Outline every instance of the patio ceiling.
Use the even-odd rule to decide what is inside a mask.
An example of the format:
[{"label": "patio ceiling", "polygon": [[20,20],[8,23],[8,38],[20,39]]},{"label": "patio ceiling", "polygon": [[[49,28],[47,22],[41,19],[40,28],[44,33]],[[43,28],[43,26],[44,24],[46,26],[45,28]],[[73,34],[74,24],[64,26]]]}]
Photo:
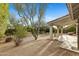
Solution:
[{"label": "patio ceiling", "polygon": [[48,22],[48,25],[53,26],[53,25],[58,26],[63,26],[75,24],[75,20],[72,20],[69,15],[67,15],[62,17],[61,17],[52,21]]},{"label": "patio ceiling", "polygon": [[78,11],[79,7],[79,3],[67,3],[67,8],[68,6],[69,13],[71,17],[71,18],[76,20],[77,19],[79,14],[79,9]]}]

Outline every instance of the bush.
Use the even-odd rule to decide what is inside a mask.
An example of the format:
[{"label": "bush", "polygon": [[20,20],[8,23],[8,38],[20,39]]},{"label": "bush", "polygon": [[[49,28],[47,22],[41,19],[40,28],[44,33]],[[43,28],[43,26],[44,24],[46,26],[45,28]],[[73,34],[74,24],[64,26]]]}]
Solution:
[{"label": "bush", "polygon": [[22,38],[26,37],[26,34],[27,32],[24,26],[20,25],[16,25],[15,28],[15,34],[18,38]]},{"label": "bush", "polygon": [[14,41],[15,41],[16,46],[20,46],[19,45],[22,41],[23,38],[26,37],[27,32],[24,26],[18,24],[18,25],[15,26],[15,30],[16,30],[14,34],[16,38]]},{"label": "bush", "polygon": [[14,34],[16,30],[14,29],[7,29],[5,33],[5,35],[9,36],[10,35],[14,35]]},{"label": "bush", "polygon": [[2,4],[0,4],[0,38],[2,38],[3,37],[5,32],[7,28],[8,22],[9,22],[8,17],[9,13],[8,12],[8,6],[9,8],[8,4],[4,3]]},{"label": "bush", "polygon": [[65,31],[70,32],[74,32],[75,34],[76,30],[76,28],[77,27],[73,26],[69,28]]},{"label": "bush", "polygon": [[28,27],[25,27],[28,32],[31,32],[32,28],[31,26],[26,26]]},{"label": "bush", "polygon": [[5,41],[5,42],[9,42],[14,38],[10,37],[11,35],[15,37],[14,40],[14,41],[17,47],[19,45],[24,37],[26,37],[27,34],[26,27],[22,25],[18,24],[14,26],[14,29],[7,29],[5,33],[6,36],[7,34],[7,37]]},{"label": "bush", "polygon": [[7,36],[5,42],[8,43],[6,42],[10,42],[14,39],[13,38],[12,36]]}]

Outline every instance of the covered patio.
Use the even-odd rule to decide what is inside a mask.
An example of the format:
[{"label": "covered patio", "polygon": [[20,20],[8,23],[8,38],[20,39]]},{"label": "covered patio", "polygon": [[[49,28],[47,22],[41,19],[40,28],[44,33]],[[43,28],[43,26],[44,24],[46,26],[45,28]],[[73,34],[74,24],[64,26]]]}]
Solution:
[{"label": "covered patio", "polygon": [[[63,33],[63,29],[67,28],[67,27],[71,27],[71,25],[76,25],[76,21],[75,20],[71,20],[71,19],[69,15],[64,16],[49,22],[48,22],[48,24],[50,28],[50,39],[54,39],[53,28],[55,28],[57,30],[57,33],[56,33],[56,38],[58,38],[60,35],[65,34]],[[61,31],[59,32],[59,28]],[[77,29],[76,29],[76,32],[77,32]],[[76,26],[76,28],[78,27]],[[60,32],[62,32],[60,33]]]},{"label": "covered patio", "polygon": [[[63,48],[77,52],[79,52],[79,51],[75,51],[77,50],[77,26],[76,20],[72,20],[70,16],[71,15],[68,15],[61,17],[55,20],[48,22],[49,28],[50,26],[50,39],[54,40],[55,39],[56,39],[61,42],[63,43],[59,46],[62,48]],[[75,25],[76,27],[76,31],[75,36],[69,35],[66,33],[64,33],[63,29],[65,29],[71,27],[73,25]],[[53,28],[55,28],[57,30],[56,35],[53,33]],[[59,30],[60,30],[60,31],[59,32]]]},{"label": "covered patio", "polygon": [[[56,36],[59,41],[59,39],[63,40],[64,43],[60,46],[63,47],[64,47],[64,48],[72,51],[79,52],[79,4],[74,3],[73,5],[73,3],[69,3],[68,5],[67,3],[68,12],[69,10],[69,15],[64,16],[57,19],[53,21],[48,22],[48,24],[50,27],[50,39],[54,39],[53,32],[52,26],[53,28],[55,26],[57,30],[57,36]],[[71,26],[72,25],[76,25],[76,36],[72,37],[74,36],[64,35],[63,30],[63,29]],[[61,30],[61,34],[59,34],[59,27]],[[65,44],[66,44],[66,46],[62,46]],[[66,47],[69,46],[71,47]]]}]

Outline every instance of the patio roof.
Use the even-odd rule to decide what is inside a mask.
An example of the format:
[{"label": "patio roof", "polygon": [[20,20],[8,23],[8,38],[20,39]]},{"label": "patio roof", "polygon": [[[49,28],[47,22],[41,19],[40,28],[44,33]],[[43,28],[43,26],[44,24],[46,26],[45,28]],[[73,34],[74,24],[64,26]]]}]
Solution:
[{"label": "patio roof", "polygon": [[63,26],[75,24],[75,20],[72,20],[70,16],[69,15],[65,15],[65,16],[59,18],[51,21],[47,23],[49,24],[47,25],[54,26],[52,25],[59,26]]},{"label": "patio roof", "polygon": [[79,9],[78,11],[79,7],[79,3],[67,3],[67,8],[68,6],[69,13],[71,17],[71,18],[76,20],[77,19],[79,14]]}]

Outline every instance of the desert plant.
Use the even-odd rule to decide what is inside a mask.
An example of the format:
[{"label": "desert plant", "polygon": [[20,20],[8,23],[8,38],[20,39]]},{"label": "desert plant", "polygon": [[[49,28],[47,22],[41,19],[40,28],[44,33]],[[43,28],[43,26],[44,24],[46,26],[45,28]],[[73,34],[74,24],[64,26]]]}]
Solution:
[{"label": "desert plant", "polygon": [[20,46],[19,45],[22,41],[22,40],[25,36],[26,38],[27,32],[24,26],[23,26],[19,24],[18,23],[15,27],[15,33],[14,34],[16,38],[15,40],[16,46]]},{"label": "desert plant", "polygon": [[[19,45],[22,41],[23,38],[26,37],[27,33],[26,27],[22,24],[19,24],[22,22],[20,20],[16,20],[18,19],[16,18],[14,13],[13,15],[11,14],[9,18],[10,22],[10,26],[11,25],[13,26],[9,28],[15,28],[12,30],[7,31],[14,36],[14,41],[16,46],[20,46]],[[11,31],[12,31],[12,32],[11,33]]]},{"label": "desert plant", "polygon": [[0,5],[0,37],[3,37],[5,32],[7,28],[8,22],[9,22],[8,19],[9,14],[8,9],[8,7],[9,5],[5,3],[1,4]]},{"label": "desert plant", "polygon": [[[41,20],[43,20],[44,19],[44,15],[46,10],[46,6],[47,6],[47,4],[35,4],[35,3],[32,3],[30,4],[30,3],[26,3],[26,4],[14,4],[15,8],[17,11],[19,16],[23,18],[23,23],[26,23],[28,27],[30,25],[32,28],[31,28],[31,32],[36,41],[38,37],[39,31],[40,29]],[[36,22],[36,19],[37,19],[37,22]],[[37,24],[36,24],[37,23]]]}]

